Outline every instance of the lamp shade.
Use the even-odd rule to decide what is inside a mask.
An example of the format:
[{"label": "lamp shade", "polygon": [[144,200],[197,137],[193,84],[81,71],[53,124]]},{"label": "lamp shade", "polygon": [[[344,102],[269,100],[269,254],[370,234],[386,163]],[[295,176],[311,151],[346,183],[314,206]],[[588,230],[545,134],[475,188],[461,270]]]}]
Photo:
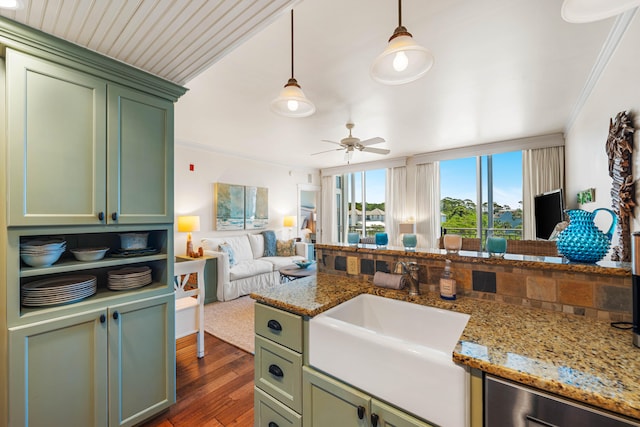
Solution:
[{"label": "lamp shade", "polygon": [[200,231],[200,216],[178,216],[177,226],[178,232],[187,232]]},{"label": "lamp shade", "polygon": [[624,12],[629,9],[640,6],[640,0],[618,0],[614,1],[610,0],[564,0],[561,10],[561,15],[564,20],[571,23],[584,23],[598,21]]},{"label": "lamp shade", "polygon": [[295,222],[295,217],[293,216],[285,216],[283,222],[283,226],[286,227],[293,227]]},{"label": "lamp shade", "polygon": [[434,64],[434,58],[431,52],[427,49],[415,43],[412,37],[403,27],[398,27],[405,30],[401,34],[392,36],[386,48],[375,60],[370,69],[370,74],[373,79],[381,83],[389,85],[398,85],[408,83],[418,79],[427,73]]},{"label": "lamp shade", "polygon": [[310,116],[316,111],[316,107],[311,101],[307,99],[305,95],[295,79],[290,79],[281,91],[278,97],[273,100],[270,105],[273,112],[283,116],[298,118]]},{"label": "lamp shade", "polygon": [[415,233],[415,224],[413,223],[400,223],[399,226],[399,233],[402,234],[411,233],[409,234]]}]

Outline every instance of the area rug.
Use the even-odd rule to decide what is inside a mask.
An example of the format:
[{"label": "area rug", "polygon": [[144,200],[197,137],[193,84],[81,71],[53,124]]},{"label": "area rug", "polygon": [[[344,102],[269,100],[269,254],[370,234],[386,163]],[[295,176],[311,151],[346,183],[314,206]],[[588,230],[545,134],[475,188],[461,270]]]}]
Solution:
[{"label": "area rug", "polygon": [[254,352],[254,300],[248,295],[230,301],[220,302],[213,302],[205,305],[205,331],[243,350],[253,354]]}]

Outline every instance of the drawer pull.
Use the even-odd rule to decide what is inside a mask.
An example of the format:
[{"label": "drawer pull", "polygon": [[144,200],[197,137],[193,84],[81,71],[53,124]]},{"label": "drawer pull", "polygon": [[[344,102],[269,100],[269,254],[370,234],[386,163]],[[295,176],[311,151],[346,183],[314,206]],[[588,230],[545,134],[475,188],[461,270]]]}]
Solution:
[{"label": "drawer pull", "polygon": [[101,323],[105,323],[106,319],[106,316],[103,314],[101,314],[99,318],[100,322]]},{"label": "drawer pull", "polygon": [[101,221],[105,220],[104,219],[104,212],[99,212],[98,215],[98,219]]},{"label": "drawer pull", "polygon": [[372,427],[377,427],[378,425],[379,417],[377,414],[373,413],[371,415],[371,421]]},{"label": "drawer pull", "polygon": [[282,331],[282,327],[280,323],[276,320],[272,319],[268,321],[267,326],[270,329],[277,331]]},{"label": "drawer pull", "polygon": [[118,320],[119,316],[119,315],[118,311],[115,311],[112,315],[112,316],[114,320]]},{"label": "drawer pull", "polygon": [[362,420],[364,418],[365,412],[365,408],[362,406],[358,406],[357,409],[357,414],[359,419]]},{"label": "drawer pull", "polygon": [[117,212],[113,212],[111,216],[112,220],[117,221],[118,219],[118,214]]},{"label": "drawer pull", "polygon": [[277,424],[274,422],[269,422],[268,427],[279,427],[278,424]]},{"label": "drawer pull", "polygon": [[278,366],[274,364],[271,364],[268,369],[271,374],[277,377],[282,377],[285,375],[284,374],[281,368]]}]

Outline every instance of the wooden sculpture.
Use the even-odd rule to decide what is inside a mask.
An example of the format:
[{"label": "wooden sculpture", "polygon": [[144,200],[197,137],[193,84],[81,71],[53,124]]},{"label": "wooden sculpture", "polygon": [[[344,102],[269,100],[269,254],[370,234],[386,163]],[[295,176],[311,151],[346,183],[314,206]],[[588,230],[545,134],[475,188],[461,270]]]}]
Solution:
[{"label": "wooden sculpture", "polygon": [[606,146],[606,150],[608,157],[609,174],[613,180],[611,192],[612,202],[612,208],[618,217],[617,229],[618,239],[618,246],[614,247],[611,259],[614,261],[631,262],[631,219],[634,215],[635,199],[635,184],[633,179],[632,160],[634,137],[634,130],[632,113],[624,111],[617,114],[614,121],[610,119],[609,131]]}]

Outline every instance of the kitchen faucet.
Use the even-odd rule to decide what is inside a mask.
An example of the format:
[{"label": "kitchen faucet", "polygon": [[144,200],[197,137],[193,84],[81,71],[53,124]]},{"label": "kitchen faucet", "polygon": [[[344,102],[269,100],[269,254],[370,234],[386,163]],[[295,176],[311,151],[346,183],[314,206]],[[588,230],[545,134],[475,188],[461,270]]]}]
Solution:
[{"label": "kitchen faucet", "polygon": [[395,266],[395,273],[402,273],[403,277],[409,285],[409,295],[414,296],[420,295],[418,276],[419,267],[417,263],[418,262],[398,261]]}]

